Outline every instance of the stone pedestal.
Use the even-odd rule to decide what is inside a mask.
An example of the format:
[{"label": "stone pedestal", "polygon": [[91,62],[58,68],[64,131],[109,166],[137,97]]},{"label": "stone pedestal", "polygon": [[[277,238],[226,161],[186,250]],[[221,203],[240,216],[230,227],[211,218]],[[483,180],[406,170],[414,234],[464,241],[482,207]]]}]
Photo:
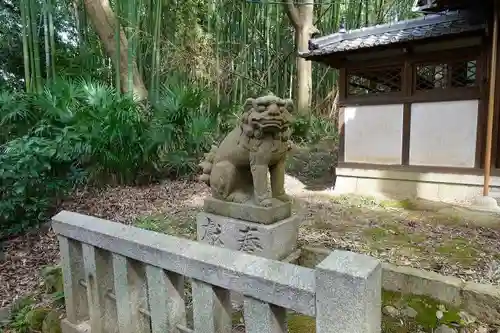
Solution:
[{"label": "stone pedestal", "polygon": [[273,207],[265,207],[248,204],[233,203],[219,200],[209,197],[204,200],[204,212],[218,215],[260,224],[272,224],[281,220],[288,219],[291,215],[291,203],[283,203],[280,205]]},{"label": "stone pedestal", "polygon": [[209,213],[201,212],[197,218],[197,237],[198,241],[234,250],[243,251],[270,259],[279,260],[284,259],[297,249],[298,228],[300,221],[298,216],[292,216],[286,219],[281,220],[272,224],[260,224]]},{"label": "stone pedestal", "polygon": [[[291,204],[287,203],[274,207],[262,207],[249,204],[242,204],[222,201],[208,197],[204,203],[204,212],[200,212],[197,217],[197,237],[198,241],[212,245],[245,252],[275,260],[283,260],[297,250],[297,242],[300,217],[291,215]],[[238,309],[242,306],[243,295],[231,294],[233,306]]]}]

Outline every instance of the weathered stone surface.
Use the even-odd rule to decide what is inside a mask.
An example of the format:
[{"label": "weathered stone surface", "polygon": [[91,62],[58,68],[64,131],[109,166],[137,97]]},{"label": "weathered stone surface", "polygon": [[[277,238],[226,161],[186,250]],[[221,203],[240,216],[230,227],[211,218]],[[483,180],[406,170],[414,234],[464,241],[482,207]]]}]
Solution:
[{"label": "weathered stone surface", "polygon": [[449,276],[444,276],[437,273],[404,266],[399,266],[383,263],[383,288],[387,290],[400,292],[405,294],[424,295],[429,296],[454,306],[461,306],[461,300],[460,291],[463,284],[461,280],[457,278]]},{"label": "weathered stone surface", "polygon": [[463,302],[466,307],[467,311],[473,314],[485,322],[500,325],[500,288],[492,285],[479,284],[475,283],[466,283],[462,291]]},{"label": "weathered stone surface", "polygon": [[265,224],[269,224],[291,217],[291,202],[281,202],[275,206],[267,207],[250,204],[243,204],[224,201],[210,197],[205,199],[204,204],[204,210],[205,212],[214,214],[252,222]]},{"label": "weathered stone surface", "polygon": [[186,307],[184,297],[184,276],[171,272],[167,272],[160,268],[149,265],[146,268],[146,274],[152,331],[153,333],[162,332],[167,332],[178,333],[177,324],[186,325]]},{"label": "weathered stone surface", "polygon": [[[426,271],[409,267],[398,266],[386,263],[383,263],[383,288],[386,290],[400,292],[404,294],[424,295],[435,299],[449,305],[462,308],[470,314],[476,317],[483,322],[500,324],[500,288],[496,286],[483,284],[469,283],[464,283],[460,279],[450,276],[446,276],[433,272]],[[313,268],[332,251],[326,248],[306,247],[301,247],[302,255],[299,261],[303,266]]]},{"label": "weathered stone surface", "polygon": [[89,313],[87,298],[87,291],[80,285],[79,281],[86,279],[84,269],[82,247],[76,241],[58,235],[59,245],[62,260],[61,262],[64,286],[65,306],[67,318],[69,322],[76,324],[82,319],[87,317]]},{"label": "weathered stone surface", "polygon": [[226,217],[203,212],[197,215],[197,239],[201,242],[212,245],[245,252],[271,259],[280,260],[285,258],[295,250],[297,245],[298,231],[300,220],[300,216],[293,216],[287,219],[268,225],[260,224]]},{"label": "weathered stone surface", "polygon": [[230,297],[230,291],[225,289],[215,287],[204,282],[196,280],[193,280],[192,284],[193,304],[193,321],[194,331],[198,333],[231,333],[232,323],[232,315]]},{"label": "weathered stone surface", "polygon": [[244,302],[244,313],[246,333],[284,333],[288,332],[286,321],[286,309],[274,306],[270,304],[249,297],[245,297]]},{"label": "weathered stone surface", "polygon": [[[336,250],[317,266],[315,271],[316,279],[316,328],[318,332],[327,333],[379,333],[381,329],[381,305],[382,271],[380,262],[372,257],[351,252]],[[339,300],[337,303],[331,300]]]},{"label": "weathered stone surface", "polygon": [[[87,244],[82,244],[83,264],[85,269],[86,283],[86,288],[88,303],[88,312],[91,319],[91,327],[93,332],[111,332],[116,329],[116,309],[110,309],[110,304],[106,296],[108,290],[114,289],[112,278],[120,278],[116,275],[113,275],[112,266],[110,262],[110,253],[103,250]],[[127,284],[127,279],[122,282]],[[118,290],[114,290],[116,294]]]},{"label": "weathered stone surface", "polygon": [[[266,96],[247,99],[240,122],[226,137],[219,146],[213,146],[211,151],[205,155],[205,159],[199,164],[204,173],[198,178],[210,186],[213,197],[224,201],[243,203],[252,202],[257,205],[266,207],[279,206],[283,202],[289,202],[290,198],[285,192],[284,183],[286,154],[290,149],[291,126],[293,105],[292,100],[285,100],[270,94]],[[269,193],[268,172],[270,173],[271,193]]]},{"label": "weathered stone surface", "polygon": [[[64,238],[70,238],[88,245],[97,247],[101,250],[108,251],[194,279],[204,281],[209,284],[233,291],[310,316],[315,316],[315,278],[314,271],[310,269],[254,256],[241,252],[230,251],[226,249],[207,245],[199,242],[179,238],[76,213],[62,211],[53,218],[53,226],[55,233]],[[266,228],[273,226],[257,225]],[[71,262],[70,258],[63,258],[63,263],[66,259]],[[274,229],[275,233],[280,230]]]}]

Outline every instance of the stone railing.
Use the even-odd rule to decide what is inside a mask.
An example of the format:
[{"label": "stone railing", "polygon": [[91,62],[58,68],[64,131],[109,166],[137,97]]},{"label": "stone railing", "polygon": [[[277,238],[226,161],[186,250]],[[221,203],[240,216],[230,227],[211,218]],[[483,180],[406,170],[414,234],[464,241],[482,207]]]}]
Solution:
[{"label": "stone railing", "polygon": [[[53,218],[53,228],[59,238],[64,280],[66,316],[62,323],[63,332],[124,332],[163,332],[228,333],[232,331],[232,307],[230,299],[230,292],[244,295],[243,317],[246,333],[270,333],[287,332],[287,310],[316,318],[316,333],[380,333],[381,311],[381,264],[372,257],[336,250],[314,269],[310,269],[153,232],[63,210]],[[191,296],[185,296],[186,278],[191,281]],[[187,319],[187,308],[192,309],[192,320]],[[191,298],[191,307],[185,304]]]}]

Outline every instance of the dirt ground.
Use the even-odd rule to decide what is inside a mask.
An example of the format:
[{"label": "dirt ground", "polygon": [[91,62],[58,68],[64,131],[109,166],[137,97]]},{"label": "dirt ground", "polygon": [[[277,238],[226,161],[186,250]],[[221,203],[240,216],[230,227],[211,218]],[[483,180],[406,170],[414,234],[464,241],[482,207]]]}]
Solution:
[{"label": "dirt ground", "polygon": [[[294,196],[294,211],[304,217],[299,234],[299,244],[342,249],[368,254],[394,264],[411,266],[482,283],[500,284],[500,228],[486,227],[499,220],[498,215],[474,212],[444,204],[421,201],[378,201],[372,198],[349,196],[334,196],[325,191],[317,192],[306,190],[297,179],[287,176],[287,191]],[[134,188],[130,187],[112,188],[100,192],[81,193],[71,202],[66,203],[66,209],[101,217],[157,231],[194,239],[196,231],[195,216],[201,210],[204,198],[209,192],[203,184],[192,182],[169,182],[145,188]]]},{"label": "dirt ground", "polygon": [[[459,207],[419,200],[411,201],[378,201],[372,198],[349,196],[332,196],[328,189],[334,184],[334,153],[327,147],[304,150],[296,150],[289,163],[289,173],[286,180],[287,190],[294,198],[294,211],[304,217],[299,236],[300,244],[345,249],[368,254],[387,262],[430,270],[443,274],[456,276],[466,280],[500,285],[500,216],[468,211]],[[72,198],[64,203],[62,209],[83,213],[174,235],[195,239],[195,217],[202,207],[204,197],[209,194],[208,188],[202,183],[187,181],[170,181],[145,187],[116,187],[82,190],[74,194]],[[40,232],[14,239],[6,244],[6,260],[0,264],[0,307],[7,305],[20,296],[37,288],[39,284],[38,274],[42,266],[55,263],[58,258],[56,237],[50,232],[46,233]]]}]

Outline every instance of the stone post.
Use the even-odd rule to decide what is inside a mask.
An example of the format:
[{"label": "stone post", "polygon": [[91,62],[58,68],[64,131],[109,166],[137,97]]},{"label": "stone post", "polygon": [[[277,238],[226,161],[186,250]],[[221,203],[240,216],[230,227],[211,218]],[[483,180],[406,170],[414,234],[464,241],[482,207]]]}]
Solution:
[{"label": "stone post", "polygon": [[380,262],[374,258],[356,253],[336,250],[331,254],[315,268],[316,280],[316,332],[321,333],[381,333],[381,305],[382,271]]}]

